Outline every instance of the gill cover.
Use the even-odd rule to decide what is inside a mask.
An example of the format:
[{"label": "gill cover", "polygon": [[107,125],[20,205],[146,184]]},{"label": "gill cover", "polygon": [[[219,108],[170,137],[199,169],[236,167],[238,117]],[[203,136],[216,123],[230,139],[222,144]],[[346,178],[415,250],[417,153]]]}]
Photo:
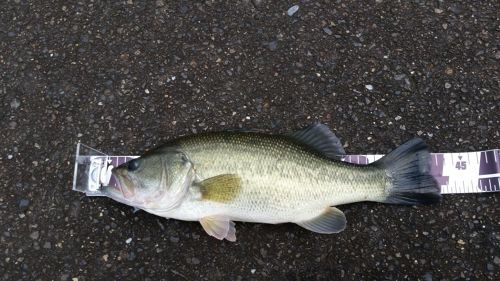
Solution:
[{"label": "gill cover", "polygon": [[173,148],[168,150],[153,151],[144,155],[139,158],[132,160],[114,169],[113,174],[118,178],[123,196],[120,201],[144,210],[156,213],[163,214],[170,211],[176,207],[181,203],[189,188],[194,178],[194,173],[193,166],[186,154],[179,150]]},{"label": "gill cover", "polygon": [[195,174],[192,163],[187,156],[187,155],[180,151],[177,151],[172,154],[176,156],[174,157],[169,161],[166,168],[169,172],[170,177],[168,181],[169,187],[166,194],[167,198],[156,210],[163,212],[167,212],[177,207],[181,203],[188,191],[195,178]]}]

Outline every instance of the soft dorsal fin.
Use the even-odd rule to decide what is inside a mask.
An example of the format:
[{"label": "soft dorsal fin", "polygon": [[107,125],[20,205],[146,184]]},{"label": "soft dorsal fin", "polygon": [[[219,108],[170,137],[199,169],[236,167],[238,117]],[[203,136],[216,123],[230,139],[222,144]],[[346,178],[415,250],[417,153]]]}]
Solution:
[{"label": "soft dorsal fin", "polygon": [[223,174],[217,176],[206,179],[198,183],[201,193],[203,200],[209,200],[224,203],[230,202],[240,193],[241,189],[241,179],[238,175],[234,174]]},{"label": "soft dorsal fin", "polygon": [[314,149],[331,159],[339,160],[341,156],[346,154],[344,149],[339,138],[325,125],[319,123],[315,123],[303,129],[293,133],[289,135],[294,139],[309,146]]},{"label": "soft dorsal fin", "polygon": [[334,207],[327,207],[321,214],[314,218],[310,220],[306,221],[296,222],[300,226],[314,232],[324,234],[338,233],[344,230],[346,226],[346,219],[344,213],[340,210]]}]

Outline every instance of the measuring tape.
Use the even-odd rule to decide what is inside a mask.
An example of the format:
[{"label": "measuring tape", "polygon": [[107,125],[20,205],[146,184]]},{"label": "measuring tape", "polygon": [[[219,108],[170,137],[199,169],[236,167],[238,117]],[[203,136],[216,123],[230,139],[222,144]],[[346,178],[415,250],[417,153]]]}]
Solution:
[{"label": "measuring tape", "polygon": [[[485,151],[454,153],[431,153],[430,162],[430,174],[433,175],[441,187],[441,194],[496,192],[500,192],[500,149],[494,149]],[[110,156],[85,145],[78,143],[77,148],[73,186],[73,190],[83,192],[90,196],[104,196],[100,192],[101,187],[106,186],[116,186],[117,182],[111,173],[111,169],[140,156]],[[348,162],[358,164],[369,164],[383,157],[383,155],[347,155],[342,160]]]}]

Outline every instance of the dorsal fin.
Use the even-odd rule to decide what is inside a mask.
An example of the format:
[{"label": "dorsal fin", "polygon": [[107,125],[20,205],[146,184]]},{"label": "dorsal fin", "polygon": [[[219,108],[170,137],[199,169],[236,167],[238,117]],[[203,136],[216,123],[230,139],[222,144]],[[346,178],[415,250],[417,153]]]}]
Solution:
[{"label": "dorsal fin", "polygon": [[298,141],[309,146],[329,158],[339,160],[341,156],[346,154],[344,149],[339,138],[325,125],[319,123],[315,123],[303,129],[293,133],[289,135],[289,136]]}]

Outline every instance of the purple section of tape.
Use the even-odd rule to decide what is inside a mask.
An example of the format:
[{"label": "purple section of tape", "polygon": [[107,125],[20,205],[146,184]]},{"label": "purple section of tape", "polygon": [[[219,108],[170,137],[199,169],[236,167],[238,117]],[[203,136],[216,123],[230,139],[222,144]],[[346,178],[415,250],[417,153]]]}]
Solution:
[{"label": "purple section of tape", "polygon": [[493,174],[500,173],[500,161],[498,161],[500,155],[498,155],[500,151],[500,150],[494,151],[496,150],[491,150],[489,151],[485,151],[481,153],[480,160],[480,165],[479,174],[482,175]]},{"label": "purple section of tape", "polygon": [[369,159],[364,155],[346,155],[342,160],[350,163],[364,165],[369,164]]},{"label": "purple section of tape", "polygon": [[430,160],[430,174],[434,176],[434,177],[440,185],[448,185],[449,181],[449,177],[447,176],[443,176],[444,156],[443,154],[437,153],[436,154],[432,154]]},{"label": "purple section of tape", "polygon": [[[500,173],[500,150],[490,150],[488,151],[481,152],[480,156],[479,171],[479,175],[489,175],[496,174]],[[478,184],[479,188],[483,191],[496,191],[500,190],[500,177],[492,177],[490,178],[485,178],[479,179]]]}]

